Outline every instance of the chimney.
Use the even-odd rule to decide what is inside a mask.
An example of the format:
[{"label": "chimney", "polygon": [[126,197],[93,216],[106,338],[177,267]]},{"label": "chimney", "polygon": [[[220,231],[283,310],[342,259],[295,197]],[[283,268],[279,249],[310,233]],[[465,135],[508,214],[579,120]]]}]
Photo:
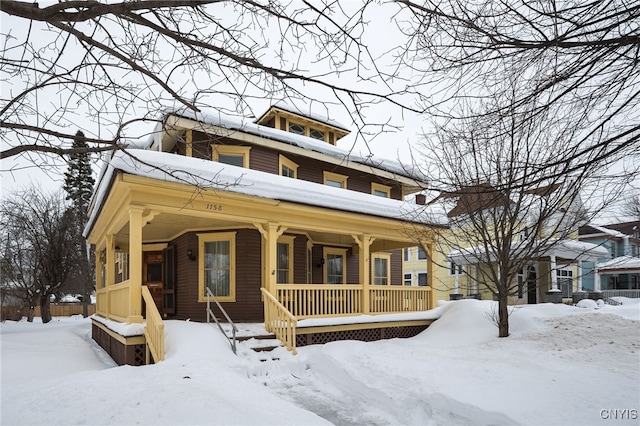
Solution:
[{"label": "chimney", "polygon": [[424,194],[416,194],[415,199],[415,203],[418,205],[426,205],[426,195]]}]

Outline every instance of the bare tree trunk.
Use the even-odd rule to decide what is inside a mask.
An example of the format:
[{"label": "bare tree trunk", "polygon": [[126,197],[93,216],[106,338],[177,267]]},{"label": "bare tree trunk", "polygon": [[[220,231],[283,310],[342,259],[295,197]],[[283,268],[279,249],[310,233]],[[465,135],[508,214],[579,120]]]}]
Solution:
[{"label": "bare tree trunk", "polygon": [[505,292],[500,292],[498,296],[498,309],[499,321],[498,325],[499,333],[498,337],[509,337],[509,324],[508,299],[508,294]]},{"label": "bare tree trunk", "polygon": [[40,299],[41,315],[42,321],[43,323],[47,323],[51,321],[52,319],[50,308],[50,302],[49,295],[43,295]]}]

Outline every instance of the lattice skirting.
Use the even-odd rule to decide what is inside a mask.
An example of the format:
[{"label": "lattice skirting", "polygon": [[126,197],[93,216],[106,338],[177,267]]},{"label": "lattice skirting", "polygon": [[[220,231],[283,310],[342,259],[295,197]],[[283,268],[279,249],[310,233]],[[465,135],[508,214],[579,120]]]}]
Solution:
[{"label": "lattice skirting", "polygon": [[137,336],[133,339],[128,339],[104,328],[105,327],[93,321],[92,326],[92,337],[112,358],[118,365],[128,365],[139,366],[145,364],[145,356],[146,348],[144,343],[140,343],[140,336]]},{"label": "lattice skirting", "polygon": [[429,325],[420,325],[416,326],[410,326],[388,327],[373,328],[337,331],[317,332],[306,334],[298,334],[296,337],[296,346],[302,346],[316,344],[323,344],[329,342],[343,340],[375,341],[384,339],[413,337],[426,329]]}]

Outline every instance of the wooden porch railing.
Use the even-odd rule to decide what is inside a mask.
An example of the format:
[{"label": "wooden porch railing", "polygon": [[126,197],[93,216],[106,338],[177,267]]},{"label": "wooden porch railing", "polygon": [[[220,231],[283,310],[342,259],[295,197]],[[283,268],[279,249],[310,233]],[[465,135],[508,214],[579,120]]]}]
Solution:
[{"label": "wooden porch railing", "polygon": [[426,310],[430,308],[432,293],[430,287],[384,286],[369,286],[369,309],[365,311],[363,304],[363,287],[359,285],[298,284],[277,284],[276,289],[276,299],[298,319],[328,316],[340,316],[357,315],[365,313],[375,314],[409,312]]},{"label": "wooden porch railing", "polygon": [[127,280],[117,284],[101,288],[96,291],[96,313],[108,319],[112,319],[117,321],[126,322],[129,314],[129,293],[130,281]]},{"label": "wooden porch railing", "polygon": [[146,354],[146,364],[150,364],[150,353],[153,358],[154,362],[157,363],[164,360],[165,355],[164,348],[164,326],[163,321],[148,288],[146,286],[142,286],[142,296],[146,306],[146,323],[144,327],[144,333],[147,345]]},{"label": "wooden porch railing", "polygon": [[264,298],[265,327],[268,332],[272,332],[295,356],[296,353],[296,334],[297,320],[291,312],[270,293],[265,288],[260,288]]}]

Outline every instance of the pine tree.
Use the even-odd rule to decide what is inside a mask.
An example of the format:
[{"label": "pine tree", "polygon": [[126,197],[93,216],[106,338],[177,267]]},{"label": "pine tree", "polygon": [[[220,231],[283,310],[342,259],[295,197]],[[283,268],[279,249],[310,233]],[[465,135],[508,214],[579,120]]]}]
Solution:
[{"label": "pine tree", "polygon": [[82,234],[87,218],[87,214],[95,181],[93,177],[85,135],[79,130],[75,136],[73,144],[74,152],[70,155],[68,170],[65,174],[64,190],[68,193],[66,199],[71,200],[72,204],[70,208],[74,224],[74,243],[77,268],[72,275],[71,280],[81,287],[83,295],[83,315],[87,317],[90,295],[89,288],[93,288],[94,278],[94,263],[90,261],[85,239]]}]

